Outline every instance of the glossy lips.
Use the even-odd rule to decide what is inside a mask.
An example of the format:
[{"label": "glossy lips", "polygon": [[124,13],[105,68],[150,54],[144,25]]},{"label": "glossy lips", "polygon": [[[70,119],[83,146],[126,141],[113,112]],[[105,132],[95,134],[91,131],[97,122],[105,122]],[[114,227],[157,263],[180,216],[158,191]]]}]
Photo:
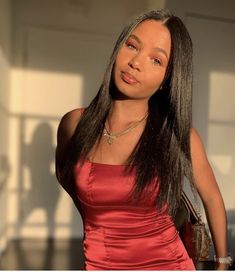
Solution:
[{"label": "glossy lips", "polygon": [[121,75],[122,80],[129,84],[134,84],[139,82],[135,77],[130,74],[126,72],[122,72]]}]

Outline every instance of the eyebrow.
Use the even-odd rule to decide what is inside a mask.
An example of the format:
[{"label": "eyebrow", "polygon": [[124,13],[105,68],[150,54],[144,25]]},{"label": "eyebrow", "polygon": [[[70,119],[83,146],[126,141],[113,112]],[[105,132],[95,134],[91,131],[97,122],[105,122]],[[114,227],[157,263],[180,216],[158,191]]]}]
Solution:
[{"label": "eyebrow", "polygon": [[[156,47],[153,49],[159,51],[165,55],[168,60],[169,58],[167,52],[162,48],[158,47]],[[140,38],[133,34],[131,34],[128,38],[128,39],[131,38],[135,39],[139,44],[142,44],[142,40],[141,42]]]}]

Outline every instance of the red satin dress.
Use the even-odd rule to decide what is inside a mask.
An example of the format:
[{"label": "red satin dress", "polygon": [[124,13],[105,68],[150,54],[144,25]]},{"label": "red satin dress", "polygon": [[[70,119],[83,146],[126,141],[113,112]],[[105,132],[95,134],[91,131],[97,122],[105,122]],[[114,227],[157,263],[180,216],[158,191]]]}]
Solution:
[{"label": "red satin dress", "polygon": [[167,214],[167,207],[158,212],[154,204],[154,199],[156,195],[152,194],[152,197],[142,197],[137,204],[130,201],[130,194],[134,181],[134,170],[130,174],[126,174],[124,165],[111,165],[91,162],[87,159],[81,167],[80,161],[75,168],[75,196],[73,197],[75,202],[79,201],[79,210],[82,216],[84,227],[84,238],[83,243],[85,259],[85,270],[195,270],[194,264],[188,255],[176,229],[171,217]]}]

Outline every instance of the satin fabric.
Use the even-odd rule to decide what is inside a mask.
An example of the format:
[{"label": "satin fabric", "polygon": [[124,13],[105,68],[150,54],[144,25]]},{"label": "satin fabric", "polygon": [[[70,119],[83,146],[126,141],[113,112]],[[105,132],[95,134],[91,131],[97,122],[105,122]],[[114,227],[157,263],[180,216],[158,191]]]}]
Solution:
[{"label": "satin fabric", "polygon": [[[133,187],[135,174],[134,170],[128,174],[125,171],[125,165],[111,165],[91,162],[87,159],[81,167],[80,161],[75,168],[75,192],[74,201],[82,216],[84,227],[84,237],[83,244],[85,259],[85,270],[195,270],[192,260],[189,257],[179,236],[171,217],[167,214],[167,205],[159,212],[153,202],[157,193],[157,188],[150,187],[137,203],[133,202],[130,197]],[[151,191],[151,196],[146,193]]]}]

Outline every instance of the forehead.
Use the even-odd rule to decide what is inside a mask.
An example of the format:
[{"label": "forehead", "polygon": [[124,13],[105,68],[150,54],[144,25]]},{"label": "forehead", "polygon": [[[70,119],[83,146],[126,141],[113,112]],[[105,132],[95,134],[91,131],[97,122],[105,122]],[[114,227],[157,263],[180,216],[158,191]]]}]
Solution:
[{"label": "forehead", "polygon": [[169,31],[165,25],[161,21],[151,20],[153,19],[149,20],[146,20],[142,22],[138,25],[136,27],[130,34],[131,35],[135,35],[139,38],[142,43],[150,46],[157,47],[162,47],[169,52],[170,52],[171,42],[171,36]]}]

